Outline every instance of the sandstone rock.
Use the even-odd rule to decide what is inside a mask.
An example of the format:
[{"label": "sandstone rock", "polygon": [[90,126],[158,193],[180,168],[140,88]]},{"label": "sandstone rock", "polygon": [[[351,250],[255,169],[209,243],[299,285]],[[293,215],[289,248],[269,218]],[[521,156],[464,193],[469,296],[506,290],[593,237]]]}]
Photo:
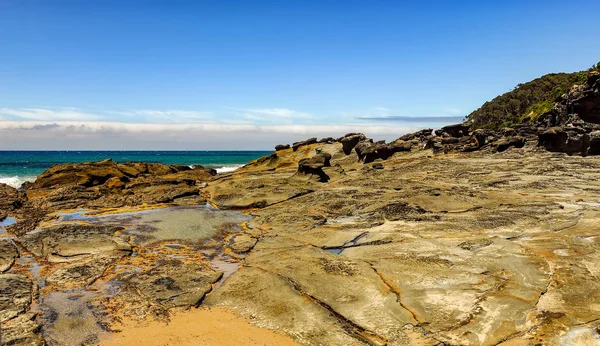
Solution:
[{"label": "sandstone rock", "polygon": [[591,133],[590,132],[589,149],[588,154],[591,155],[600,155],[600,131],[596,131]]},{"label": "sandstone rock", "polygon": [[587,155],[590,141],[590,135],[583,133],[585,134],[573,134],[569,135],[567,140],[565,144],[565,152],[569,155],[578,154]]},{"label": "sandstone rock", "polygon": [[369,163],[373,161],[378,158],[377,149],[379,145],[370,141],[362,141],[356,145],[354,149],[357,154],[359,159],[365,163]]},{"label": "sandstone rock", "polygon": [[24,313],[28,310],[32,300],[33,288],[33,284],[26,276],[18,274],[0,274],[0,323],[3,323]]},{"label": "sandstone rock", "polygon": [[197,264],[187,264],[178,260],[173,259],[169,260],[161,260],[159,264],[148,271],[133,275],[131,278],[125,279],[125,284],[141,294],[144,299],[154,304],[158,304],[164,308],[183,307],[191,307],[198,306],[202,301],[205,295],[212,290],[212,284],[218,281],[222,276],[222,272],[218,272],[204,266]]},{"label": "sandstone rock", "polygon": [[327,153],[320,153],[310,158],[306,158],[299,161],[298,166],[298,173],[306,175],[314,175],[318,177],[320,182],[327,182],[329,179],[329,177],[323,170],[324,167],[330,167],[331,154]]},{"label": "sandstone rock", "polygon": [[326,137],[321,139],[317,142],[320,143],[332,144],[332,143],[336,140],[332,137]]},{"label": "sandstone rock", "polygon": [[35,321],[36,315],[30,312],[26,312],[2,324],[2,333],[1,340],[3,345],[41,346],[47,345],[40,333],[41,326]]},{"label": "sandstone rock", "polygon": [[[506,150],[511,147],[519,148],[523,148],[525,144],[525,140],[523,137],[517,136],[514,136],[510,137],[504,137],[499,140],[495,143],[496,145],[496,149],[498,152],[502,152]],[[517,133],[515,132],[508,132],[511,133]]]},{"label": "sandstone rock", "polygon": [[362,134],[347,134],[347,135],[343,137],[339,140],[341,143],[343,147],[343,152],[347,155],[349,155],[357,144],[362,140],[366,139],[366,137]]},{"label": "sandstone rock", "polygon": [[0,273],[4,272],[10,269],[18,255],[17,248],[15,247],[10,239],[0,239]]},{"label": "sandstone rock", "polygon": [[192,170],[192,169],[193,168],[188,165],[176,165],[171,164],[173,165],[169,165],[169,167],[177,172],[187,171]]},{"label": "sandstone rock", "polygon": [[247,234],[243,233],[244,234],[238,234],[232,237],[229,246],[233,251],[240,254],[245,253],[251,250],[257,243],[257,239]]},{"label": "sandstone rock", "polygon": [[417,139],[425,138],[431,136],[433,132],[433,129],[424,129],[413,133],[409,133],[404,135],[399,138],[399,140],[408,141],[409,141],[416,138]]},{"label": "sandstone rock", "polygon": [[290,145],[288,144],[279,144],[275,146],[275,150],[278,151],[285,150],[290,148]]},{"label": "sandstone rock", "polygon": [[32,186],[31,189],[38,189],[58,187],[63,187],[75,185],[90,187],[100,185],[104,183],[112,177],[122,178],[126,175],[119,170],[117,165],[111,159],[99,162],[74,164],[64,164],[53,166],[40,175]]},{"label": "sandstone rock", "polygon": [[59,267],[48,275],[46,278],[46,284],[70,289],[77,288],[89,285],[102,276],[106,269],[112,262],[114,258],[98,256],[93,256],[93,259],[80,263],[72,263]]},{"label": "sandstone rock", "polygon": [[19,208],[24,204],[25,200],[25,196],[12,187],[8,185],[0,183],[0,222],[6,217],[8,213],[15,210]]},{"label": "sandstone rock", "polygon": [[317,138],[315,137],[314,137],[307,139],[308,140],[293,143],[292,147],[293,151],[296,151],[299,147],[317,143]]},{"label": "sandstone rock", "polygon": [[76,224],[63,224],[39,229],[34,233],[27,234],[18,241],[35,255],[47,261],[52,263],[75,262],[92,258],[105,257],[118,258],[129,254],[133,250],[128,241],[128,236],[119,236],[115,234],[123,229],[122,227],[98,225]]},{"label": "sandstone rock", "polygon": [[467,123],[460,123],[462,124],[457,124],[445,126],[440,130],[440,133],[447,133],[452,137],[461,137],[469,134],[470,125]]},{"label": "sandstone rock", "polygon": [[544,132],[539,135],[538,145],[543,146],[549,151],[562,152],[566,149],[566,144],[568,137],[567,133],[560,127],[554,127],[544,131]]}]

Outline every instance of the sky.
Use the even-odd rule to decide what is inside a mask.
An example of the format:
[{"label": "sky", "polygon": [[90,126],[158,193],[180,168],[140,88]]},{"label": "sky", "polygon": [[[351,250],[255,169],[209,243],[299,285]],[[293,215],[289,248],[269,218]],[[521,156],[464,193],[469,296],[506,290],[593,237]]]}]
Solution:
[{"label": "sky", "polygon": [[455,123],[485,102],[525,82],[551,72],[570,72],[586,69],[600,60],[599,1],[468,1],[244,0],[187,1],[123,0],[119,1],[41,0],[0,0],[0,149],[151,150],[271,149],[275,144],[360,131],[373,138],[392,140],[409,131]]}]

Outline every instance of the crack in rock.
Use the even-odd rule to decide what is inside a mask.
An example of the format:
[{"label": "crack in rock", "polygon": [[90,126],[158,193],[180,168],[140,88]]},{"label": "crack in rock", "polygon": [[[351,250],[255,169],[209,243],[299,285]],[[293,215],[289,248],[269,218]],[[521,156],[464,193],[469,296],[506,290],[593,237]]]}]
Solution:
[{"label": "crack in rock", "polygon": [[247,265],[247,267],[257,268],[266,272],[277,276],[283,279],[290,285],[292,289],[329,312],[338,322],[347,334],[371,346],[382,346],[387,345],[387,340],[383,337],[357,324],[336,311],[331,306],[307,292],[295,281],[288,277],[259,267],[255,267]]}]

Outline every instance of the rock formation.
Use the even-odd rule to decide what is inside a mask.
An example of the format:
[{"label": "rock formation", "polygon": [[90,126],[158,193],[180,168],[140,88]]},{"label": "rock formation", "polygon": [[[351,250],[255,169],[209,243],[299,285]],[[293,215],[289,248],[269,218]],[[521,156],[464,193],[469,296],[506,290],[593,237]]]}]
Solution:
[{"label": "rock formation", "polygon": [[[309,139],[289,145],[278,145],[274,154],[260,158],[229,174],[219,174],[200,167],[107,161],[54,166],[19,190],[0,184],[0,221],[9,215],[19,222],[0,231],[0,322],[3,343],[13,345],[65,345],[59,326],[83,326],[84,333],[70,327],[68,335],[80,335],[75,344],[95,344],[94,335],[119,328],[118,315],[167,320],[172,309],[224,305],[258,326],[280,331],[307,345],[591,345],[599,340],[600,288],[600,242],[598,237],[600,178],[600,136],[598,120],[598,75],[591,74],[586,85],[575,87],[536,123],[495,130],[475,129],[464,123],[404,135],[391,142],[375,141],[357,132],[338,138]],[[77,314],[59,309],[63,306],[73,307]],[[33,303],[43,306],[42,310],[31,310]],[[202,238],[203,226],[211,230]],[[208,201],[215,209],[202,208]]]}]

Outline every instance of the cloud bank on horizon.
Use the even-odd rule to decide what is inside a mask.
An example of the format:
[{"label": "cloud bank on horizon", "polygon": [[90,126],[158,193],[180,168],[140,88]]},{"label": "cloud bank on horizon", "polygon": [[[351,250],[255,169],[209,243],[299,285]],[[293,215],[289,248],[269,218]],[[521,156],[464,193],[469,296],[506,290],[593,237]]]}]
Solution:
[{"label": "cloud bank on horizon", "polygon": [[371,113],[356,115],[344,113],[337,124],[322,124],[318,116],[309,113],[283,108],[230,108],[214,112],[183,110],[132,110],[92,112],[71,107],[59,108],[34,107],[30,108],[0,108],[0,150],[34,150],[38,149],[53,150],[171,150],[184,149],[193,150],[244,149],[253,150],[270,149],[277,143],[289,143],[311,137],[340,136],[349,132],[363,132],[374,138],[392,140],[406,133],[429,127],[437,127],[462,119],[454,116],[427,118],[392,116],[387,108],[374,107]]}]

